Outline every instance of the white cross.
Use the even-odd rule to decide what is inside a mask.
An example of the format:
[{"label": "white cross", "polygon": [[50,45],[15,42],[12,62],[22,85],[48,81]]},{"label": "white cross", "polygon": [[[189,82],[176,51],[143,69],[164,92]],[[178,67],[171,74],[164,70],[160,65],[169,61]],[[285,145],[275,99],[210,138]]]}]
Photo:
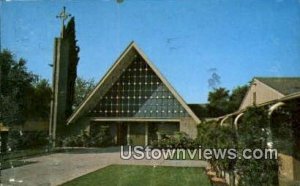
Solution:
[{"label": "white cross", "polygon": [[68,19],[68,18],[72,15],[66,12],[66,8],[64,5],[62,12],[58,15],[55,17],[61,19],[62,20],[62,24],[64,27],[64,21]]}]

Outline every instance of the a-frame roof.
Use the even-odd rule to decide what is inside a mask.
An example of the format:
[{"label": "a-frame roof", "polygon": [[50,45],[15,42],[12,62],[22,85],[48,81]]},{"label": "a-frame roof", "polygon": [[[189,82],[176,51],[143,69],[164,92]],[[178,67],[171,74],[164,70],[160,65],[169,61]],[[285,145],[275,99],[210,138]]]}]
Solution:
[{"label": "a-frame roof", "polygon": [[250,86],[242,101],[240,105],[239,110],[243,110],[245,108],[246,100],[250,97],[252,93],[250,92],[252,91],[251,87],[255,85],[259,82],[264,88],[264,90],[269,92],[269,97],[272,92],[273,97],[272,99],[272,95],[269,99],[264,100],[267,102],[260,104],[264,104],[274,99],[274,95],[279,98],[280,98],[300,92],[300,78],[298,77],[254,77],[251,82]]},{"label": "a-frame roof", "polygon": [[97,85],[90,93],[86,98],[78,107],[69,118],[66,123],[69,124],[74,123],[76,120],[90,109],[94,107],[101,98],[107,91],[112,85],[115,80],[121,75],[123,69],[127,67],[130,63],[132,58],[137,54],[141,56],[144,60],[155,73],[174,96],[181,105],[187,112],[195,121],[196,123],[200,123],[200,120],[190,108],[183,99],[170,84],[159,71],[150,61],[146,56],[138,47],[135,42],[131,42],[129,45],[119,57]]},{"label": "a-frame roof", "polygon": [[270,87],[274,89],[282,94],[287,95],[295,93],[300,92],[300,77],[255,77],[255,79],[256,79]]}]

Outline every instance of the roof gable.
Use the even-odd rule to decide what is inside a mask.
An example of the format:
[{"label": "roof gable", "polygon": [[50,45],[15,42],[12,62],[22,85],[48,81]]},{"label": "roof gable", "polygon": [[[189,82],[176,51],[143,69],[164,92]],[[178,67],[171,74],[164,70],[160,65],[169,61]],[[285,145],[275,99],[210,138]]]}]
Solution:
[{"label": "roof gable", "polygon": [[[258,105],[274,100],[284,97],[284,94],[283,94],[277,90],[272,87],[268,85],[256,78],[253,78],[253,79],[249,87],[247,92],[244,97],[240,105],[239,110],[245,109],[245,108],[249,106],[253,106],[254,98],[257,105]],[[255,94],[255,99],[254,97],[254,92]]]},{"label": "roof gable", "polygon": [[[164,118],[190,115],[197,123],[201,123],[199,119],[187,105],[175,90],[167,81],[152,63],[147,58],[133,41],[125,50],[101,80],[95,88],[75,111],[67,121],[68,124],[75,122],[82,114],[87,113],[90,115],[96,115],[102,117],[164,117]],[[154,90],[149,94],[145,90],[146,90],[145,86],[151,86],[151,90]],[[140,63],[138,60],[139,58],[143,60]],[[145,79],[142,83],[141,78],[147,78]],[[130,73],[134,74],[129,77]],[[129,104],[129,100],[133,102]],[[128,105],[132,105],[133,109]]]},{"label": "roof gable", "polygon": [[270,87],[285,95],[288,95],[293,93],[300,92],[300,77],[258,77],[254,78],[256,79]]}]

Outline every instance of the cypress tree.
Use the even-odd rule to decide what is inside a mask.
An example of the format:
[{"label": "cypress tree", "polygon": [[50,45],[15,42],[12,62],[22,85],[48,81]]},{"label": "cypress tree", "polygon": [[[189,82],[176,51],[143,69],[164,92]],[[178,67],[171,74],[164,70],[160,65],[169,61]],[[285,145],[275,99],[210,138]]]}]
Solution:
[{"label": "cypress tree", "polygon": [[72,107],[74,102],[75,92],[75,83],[77,76],[77,67],[79,60],[79,56],[78,56],[80,49],[77,45],[76,35],[75,26],[75,20],[73,16],[67,24],[64,30],[64,39],[68,40],[69,46],[69,57],[68,66],[67,85],[67,91],[66,110],[66,117],[69,117],[72,113],[73,109]]}]

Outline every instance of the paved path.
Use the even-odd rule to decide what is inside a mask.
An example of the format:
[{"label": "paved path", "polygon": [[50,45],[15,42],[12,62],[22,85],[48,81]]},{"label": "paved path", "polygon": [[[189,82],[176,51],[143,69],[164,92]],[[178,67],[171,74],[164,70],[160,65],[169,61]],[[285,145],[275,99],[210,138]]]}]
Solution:
[{"label": "paved path", "polygon": [[201,161],[190,161],[186,160],[182,161],[172,160],[165,160],[161,159],[157,160],[122,160],[120,157],[120,152],[117,150],[110,152],[95,152],[91,151],[87,152],[75,152],[57,153],[33,158],[25,159],[28,161],[33,161],[37,163],[34,163],[19,167],[8,169],[1,171],[1,179],[4,185],[40,185],[44,186],[53,185],[58,185],[75,178],[97,170],[112,164],[144,165],[159,166],[170,166],[193,167],[205,167],[207,162]]}]

